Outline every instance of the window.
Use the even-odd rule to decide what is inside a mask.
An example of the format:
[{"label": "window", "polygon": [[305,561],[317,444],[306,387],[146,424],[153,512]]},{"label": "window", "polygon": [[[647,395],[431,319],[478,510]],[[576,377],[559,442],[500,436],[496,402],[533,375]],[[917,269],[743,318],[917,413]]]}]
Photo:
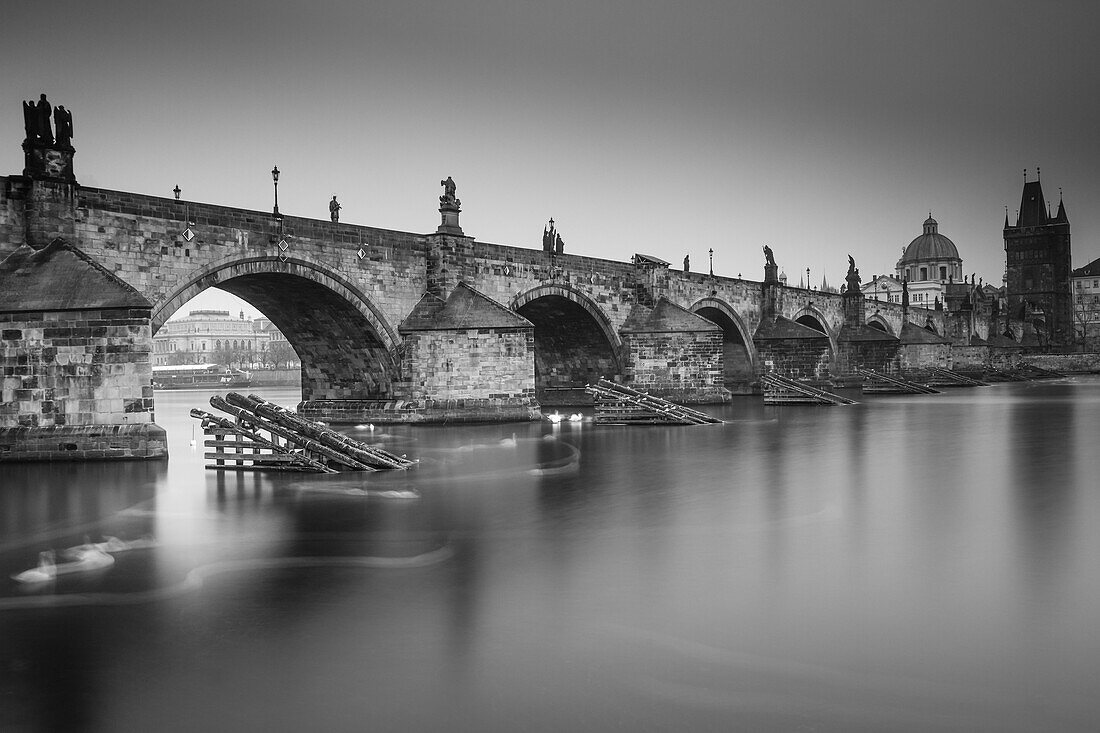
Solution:
[{"label": "window", "polygon": [[941,280],[947,280],[947,266],[940,266],[939,271],[940,275],[939,276]]},{"label": "window", "polygon": [[923,281],[928,279],[928,271],[926,267],[920,267],[920,279]]}]

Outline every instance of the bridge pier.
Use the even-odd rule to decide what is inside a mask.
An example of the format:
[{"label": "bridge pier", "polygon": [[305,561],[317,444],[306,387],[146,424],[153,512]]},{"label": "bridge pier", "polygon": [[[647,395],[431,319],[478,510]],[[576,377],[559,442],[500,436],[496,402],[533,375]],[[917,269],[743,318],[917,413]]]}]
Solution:
[{"label": "bridge pier", "polygon": [[838,352],[836,360],[836,377],[838,382],[858,385],[862,383],[863,377],[858,370],[863,369],[885,372],[895,371],[900,347],[900,340],[880,329],[867,325],[865,297],[860,287],[861,277],[852,259],[846,278],[846,288],[841,296],[844,316],[844,323],[838,337]]},{"label": "bridge pier", "polygon": [[399,349],[399,377],[393,384],[393,400],[306,400],[298,406],[300,414],[331,423],[501,422],[541,420],[541,415],[535,396],[534,371],[534,324],[459,281],[445,300],[428,291],[397,329],[404,339]]},{"label": "bridge pier", "polygon": [[0,279],[6,286],[0,292],[0,462],[14,461],[167,458],[167,444],[164,430],[154,424],[150,358],[152,351],[151,304],[142,296],[60,238],[39,250],[25,244],[0,263]]},{"label": "bridge pier", "polygon": [[729,402],[731,394],[724,384],[724,338],[722,328],[661,296],[652,309],[637,304],[620,329],[623,340],[626,363],[623,378],[632,388],[680,403],[712,403]]}]

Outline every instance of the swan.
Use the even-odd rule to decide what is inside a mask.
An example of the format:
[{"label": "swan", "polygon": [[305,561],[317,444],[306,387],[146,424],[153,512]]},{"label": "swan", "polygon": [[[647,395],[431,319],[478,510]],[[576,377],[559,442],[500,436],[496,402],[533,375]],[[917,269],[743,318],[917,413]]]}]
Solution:
[{"label": "swan", "polygon": [[553,424],[556,424],[560,423],[563,417],[556,409],[555,412],[550,414],[546,415],[547,419]]},{"label": "swan", "polygon": [[65,551],[64,555],[72,558],[72,561],[56,564],[53,551],[47,551],[40,553],[38,567],[12,576],[17,582],[28,583],[40,583],[55,579],[57,575],[96,570],[108,567],[114,564],[115,560],[113,556],[91,544],[71,548]]},{"label": "swan", "polygon": [[39,552],[39,562],[37,567],[11,576],[15,581],[23,583],[36,583],[47,582],[55,579],[56,575],[56,565],[54,559],[54,552],[50,550]]},{"label": "swan", "polygon": [[569,422],[579,422],[583,421],[583,415],[580,413],[574,413],[569,416]]}]

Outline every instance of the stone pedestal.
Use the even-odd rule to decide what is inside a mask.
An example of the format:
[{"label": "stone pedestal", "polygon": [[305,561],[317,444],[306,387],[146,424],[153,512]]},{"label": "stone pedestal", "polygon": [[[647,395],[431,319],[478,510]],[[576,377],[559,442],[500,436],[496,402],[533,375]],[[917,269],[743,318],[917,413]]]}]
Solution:
[{"label": "stone pedestal", "polygon": [[765,265],[764,271],[765,275],[764,280],[765,284],[779,284],[778,273],[778,266],[772,262]]},{"label": "stone pedestal", "polygon": [[24,141],[23,146],[25,154],[25,164],[23,175],[35,179],[46,179],[68,183],[76,183],[73,167],[73,158],[76,150],[71,146],[50,145],[36,142]]},{"label": "stone pedestal", "polygon": [[463,236],[464,233],[459,224],[460,205],[457,200],[453,202],[442,201],[439,211],[441,215],[441,223],[437,229],[437,233]]}]

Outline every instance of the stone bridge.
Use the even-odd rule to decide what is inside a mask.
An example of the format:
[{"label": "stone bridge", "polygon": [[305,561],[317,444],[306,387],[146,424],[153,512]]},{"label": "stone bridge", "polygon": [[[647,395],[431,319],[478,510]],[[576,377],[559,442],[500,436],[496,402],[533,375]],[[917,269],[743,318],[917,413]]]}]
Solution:
[{"label": "stone bridge", "polygon": [[[775,278],[775,265],[765,266],[763,282],[672,270],[664,261],[641,254],[627,263],[527,247],[485,243],[461,231],[460,202],[449,189],[439,200],[440,225],[431,233],[412,233],[81,186],[73,172],[73,148],[27,139],[24,174],[0,178],[0,285],[9,292],[0,302],[4,375],[0,429],[152,422],[151,337],[179,307],[203,290],[215,286],[250,302],[284,333],[302,361],[303,411],[329,419],[402,419],[516,419],[537,416],[538,402],[568,396],[602,376],[692,402],[724,401],[733,392],[750,392],[762,371],[777,370],[796,377],[826,380],[850,373],[857,366],[891,368],[922,360],[943,361],[948,327],[942,312],[865,300],[857,287],[843,295],[786,287]],[[104,282],[96,292],[117,291],[119,303],[103,303],[79,292],[23,292],[53,288],[41,280],[66,257]],[[127,368],[112,375],[93,368],[109,346],[125,348]],[[73,373],[58,355],[84,349],[76,361],[97,374]],[[100,326],[88,326],[81,312],[124,306],[125,312],[98,313]],[[79,330],[111,327],[115,316],[127,326],[113,337]],[[48,325],[61,320],[71,324],[65,333]]]}]

